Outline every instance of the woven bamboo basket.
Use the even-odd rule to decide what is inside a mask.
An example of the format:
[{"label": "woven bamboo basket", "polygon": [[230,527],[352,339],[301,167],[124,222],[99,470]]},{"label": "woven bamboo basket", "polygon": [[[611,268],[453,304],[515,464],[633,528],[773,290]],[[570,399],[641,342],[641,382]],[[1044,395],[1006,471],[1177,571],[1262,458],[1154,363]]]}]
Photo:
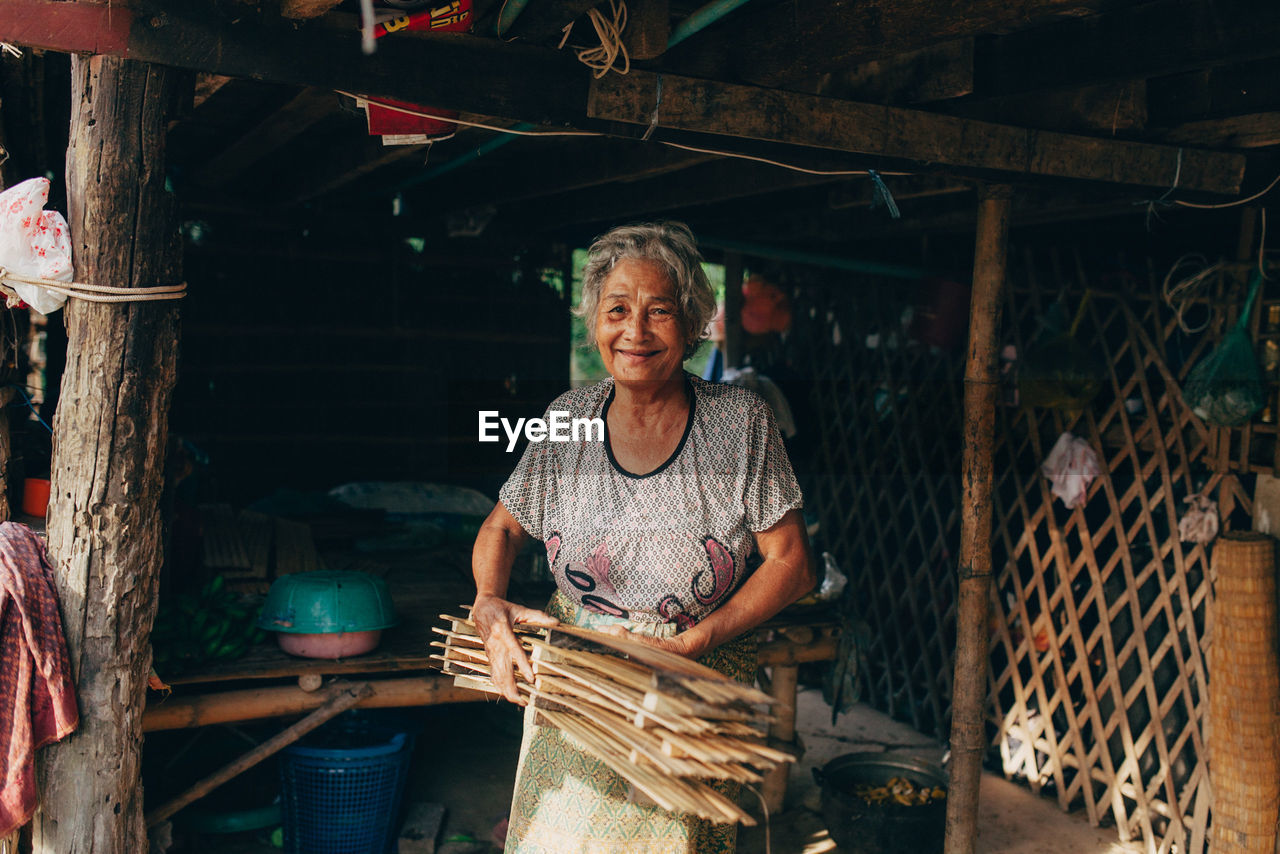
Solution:
[{"label": "woven bamboo basket", "polygon": [[1280,817],[1280,657],[1277,653],[1276,571],[1273,540],[1264,534],[1234,531],[1219,539],[1212,556],[1215,575],[1213,641],[1209,656],[1209,768],[1214,800],[1210,835],[1213,854],[1272,854],[1276,849],[1277,821]]}]

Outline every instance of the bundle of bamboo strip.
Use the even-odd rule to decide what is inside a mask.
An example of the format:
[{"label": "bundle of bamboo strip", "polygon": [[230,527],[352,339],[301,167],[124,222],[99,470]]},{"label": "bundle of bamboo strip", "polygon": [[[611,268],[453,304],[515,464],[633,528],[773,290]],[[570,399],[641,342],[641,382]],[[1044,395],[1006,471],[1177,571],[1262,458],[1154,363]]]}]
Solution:
[{"label": "bundle of bamboo strip", "polygon": [[[763,773],[795,757],[765,745],[762,730],[771,721],[766,708],[775,701],[765,693],[682,657],[626,638],[565,625],[547,629],[522,629],[517,633],[532,662],[536,680],[531,686],[517,678],[518,689],[529,698],[541,721],[574,737],[584,748],[664,809],[690,813],[715,822],[754,825],[753,817],[702,781],[712,779],[759,783]],[[433,656],[458,685],[495,694],[486,653],[473,624],[465,618],[441,615],[451,626],[433,629],[446,640],[432,643],[444,652]]]}]

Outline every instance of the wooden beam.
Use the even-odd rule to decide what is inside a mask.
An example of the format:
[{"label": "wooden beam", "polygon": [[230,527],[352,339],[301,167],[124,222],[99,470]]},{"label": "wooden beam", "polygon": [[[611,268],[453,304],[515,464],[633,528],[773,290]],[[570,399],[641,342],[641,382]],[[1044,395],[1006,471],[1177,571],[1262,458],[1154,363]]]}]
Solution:
[{"label": "wooden beam", "polygon": [[1147,84],[1149,120],[1152,125],[1171,127],[1187,122],[1280,110],[1280,59],[1266,59],[1200,70],[1148,80]]},{"label": "wooden beam", "polygon": [[205,73],[198,73],[196,77],[192,108],[197,109],[209,98],[218,92],[223,87],[234,79],[228,76]]},{"label": "wooden beam", "polygon": [[[654,114],[657,75],[639,70],[594,81],[580,63],[559,53],[456,34],[404,34],[382,41],[375,56],[359,55],[357,32],[334,32],[317,24],[296,28],[217,18],[206,9],[168,0],[164,13],[136,20],[126,47],[129,56],[187,68],[317,87],[357,89],[364,93],[529,122],[594,128],[617,134],[625,133],[614,122],[646,127]],[[1036,131],[922,112],[664,75],[664,96],[658,116],[661,127],[894,158],[926,165],[940,164],[1008,177],[1059,177],[1166,188],[1178,172],[1180,188],[1230,194],[1238,189],[1244,161],[1237,155],[1187,150],[1181,154],[1173,148]],[[71,5],[50,0],[9,0],[0,6],[0,30],[15,17],[44,14],[52,6]],[[36,46],[66,50],[69,43],[85,43],[44,32],[45,42]],[[1049,0],[1023,1],[1043,11]]]},{"label": "wooden beam", "polygon": [[1224,149],[1251,149],[1280,145],[1280,112],[1268,112],[1188,123],[1157,133],[1160,139],[1170,144],[1191,145]]},{"label": "wooden beam", "polygon": [[789,3],[744,7],[718,27],[692,38],[668,53],[674,70],[696,75],[721,77],[727,72],[740,80],[760,85],[795,85],[854,64],[883,58],[965,37],[1040,25],[1060,18],[1091,13],[1116,5],[1114,0],[979,0],[965,3],[961,14],[954,5],[933,0],[833,0],[822,4],[802,7]]},{"label": "wooden beam", "polygon": [[38,2],[8,2],[0,3],[0,36],[7,43],[52,49],[70,53],[122,56],[127,50],[134,14],[131,8],[106,4],[57,2],[53,0]]},{"label": "wooden beam", "polygon": [[[187,728],[297,714],[319,708],[327,699],[324,692],[308,692],[295,685],[226,691],[194,696],[172,696],[163,702],[147,708],[142,720],[142,730],[146,732]],[[379,708],[413,706],[486,700],[486,694],[455,687],[451,677],[432,674],[405,678],[371,680],[374,693],[357,704],[362,708]]]},{"label": "wooden beam", "polygon": [[150,828],[168,819],[187,806],[286,747],[371,695],[374,691],[368,682],[352,684],[340,684],[331,689],[324,704],[302,719],[199,781],[146,814],[145,825]]},{"label": "wooden beam", "polygon": [[[570,54],[454,33],[404,32],[379,41],[375,55],[362,55],[358,29],[334,29],[323,19],[300,26],[284,21],[260,20],[252,16],[228,19],[209,6],[174,0],[158,0],[159,12],[133,18],[127,10],[117,6],[108,26],[108,12],[78,18],[75,26],[30,25],[80,5],[52,0],[6,0],[0,4],[0,35],[16,44],[68,52],[93,52],[232,76],[396,98],[413,103],[538,123],[567,125],[580,118],[590,73]],[[126,40],[121,33],[122,24],[128,26]]]},{"label": "wooden beam", "polygon": [[[149,642],[162,559],[160,497],[162,491],[170,399],[176,375],[178,312],[173,303],[98,304],[71,300],[64,310],[68,349],[55,428],[48,538],[81,714],[79,731],[44,750],[38,772],[41,807],[32,824],[35,853],[146,851],[148,844],[142,821],[141,722],[151,655]],[[76,246],[76,280],[102,286],[136,287],[181,282],[182,247],[176,220],[176,199],[165,187],[166,110],[174,103],[179,75],[169,68],[106,57],[72,57],[71,140],[67,155],[68,221]]]},{"label": "wooden beam", "polygon": [[[600,0],[541,0],[541,2],[531,2],[516,20],[509,31],[503,35],[504,40],[516,40],[531,44],[558,43],[564,27],[571,24],[596,5]],[[493,35],[501,3],[495,3],[489,14],[477,19],[477,33],[484,35]]]},{"label": "wooden beam", "polygon": [[1130,136],[1147,128],[1148,120],[1145,79],[1110,83],[1095,84],[1074,89],[987,98],[974,97],[951,103],[934,104],[929,107],[951,115],[1047,130],[1113,136],[1123,130]]},{"label": "wooden beam", "polygon": [[988,616],[992,569],[991,561],[993,452],[997,382],[997,351],[1008,249],[1008,235],[1012,190],[1009,186],[981,187],[970,312],[968,351],[965,371],[962,476],[962,520],[957,613],[957,631],[951,735],[950,783],[947,800],[945,854],[972,854],[976,850],[978,797],[983,758],[988,744],[984,727],[987,692]]},{"label": "wooden beam", "polygon": [[644,60],[658,57],[666,51],[667,42],[670,36],[670,0],[633,0],[628,5],[628,14],[627,23],[623,33],[625,47],[631,60]]},{"label": "wooden beam", "polygon": [[1014,94],[1173,74],[1203,67],[1280,55],[1280,18],[1273,0],[1154,0],[1111,12],[1003,35],[979,46],[977,94],[982,96]]},{"label": "wooden beam", "polygon": [[974,39],[970,37],[858,64],[848,69],[833,72],[828,83],[817,94],[850,100],[899,105],[947,100],[969,95],[974,91]]},{"label": "wooden beam", "polygon": [[333,92],[309,87],[304,89],[290,102],[233,142],[201,168],[194,179],[197,184],[205,186],[222,185],[232,180],[247,168],[295,139],[321,120],[334,112],[337,106],[337,97]]},{"label": "wooden beam", "polygon": [[303,20],[317,17],[328,12],[337,6],[342,0],[282,0],[280,7],[280,13],[283,17],[298,20]]},{"label": "wooden beam", "polygon": [[657,100],[659,74],[634,70],[625,77],[614,75],[592,81],[587,113],[592,118],[647,126],[655,116],[659,127],[819,148],[994,172],[1008,176],[1070,178],[1155,188],[1172,186],[1176,174],[1179,188],[1220,193],[1237,193],[1246,163],[1243,156],[1025,129],[895,107],[870,105],[766,89],[662,75],[661,104]]}]

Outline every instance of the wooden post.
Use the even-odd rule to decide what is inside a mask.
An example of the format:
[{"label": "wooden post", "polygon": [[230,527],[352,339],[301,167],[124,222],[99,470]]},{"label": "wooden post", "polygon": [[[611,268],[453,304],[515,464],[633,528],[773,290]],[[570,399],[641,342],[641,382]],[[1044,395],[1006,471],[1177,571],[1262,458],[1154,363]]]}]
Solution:
[{"label": "wooden post", "polygon": [[[158,503],[162,487],[169,403],[175,376],[178,313],[171,303],[98,304],[72,300],[64,310],[69,349],[56,419],[48,538],[81,714],[79,731],[43,751],[39,768],[40,808],[33,821],[34,854],[123,854],[147,850],[139,772],[142,737],[141,724],[150,658],[149,635],[154,618],[161,536]],[[72,62],[72,118],[66,170],[76,281],[113,286],[170,284],[181,280],[181,245],[174,214],[176,201],[165,189],[165,110],[182,75],[168,68],[112,58],[74,56]]]},{"label": "wooden post", "polygon": [[[779,701],[772,711],[776,718],[769,730],[770,738],[788,745],[795,742],[796,709],[798,678],[798,666],[794,664],[779,664],[772,667],[769,695]],[[783,808],[791,763],[782,763],[767,773],[761,787],[763,797],[771,815],[777,815]]]},{"label": "wooden post", "polygon": [[950,781],[946,820],[946,854],[973,854],[976,848],[978,797],[982,758],[986,748],[983,714],[987,696],[988,618],[991,576],[992,490],[992,466],[997,376],[997,344],[1007,257],[1007,243],[1012,190],[1006,185],[980,187],[969,330],[969,344],[965,372],[962,483],[963,491],[956,648],[952,714]]},{"label": "wooden post", "polygon": [[743,303],[742,285],[744,268],[742,254],[730,251],[724,255],[725,280],[723,356],[725,369],[742,367],[744,333],[741,322],[741,314]]}]

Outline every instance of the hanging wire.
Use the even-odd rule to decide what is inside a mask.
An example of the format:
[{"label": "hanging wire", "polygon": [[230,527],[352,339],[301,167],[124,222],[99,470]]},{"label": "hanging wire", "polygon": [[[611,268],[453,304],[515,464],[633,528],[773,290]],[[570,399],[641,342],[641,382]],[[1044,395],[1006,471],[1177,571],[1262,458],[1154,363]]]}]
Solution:
[{"label": "hanging wire", "polygon": [[[866,176],[870,173],[868,169],[848,170],[819,170],[758,156],[717,149],[694,146],[663,140],[654,140],[666,146],[687,151],[763,163],[799,173],[822,176]],[[556,130],[539,131],[499,126],[457,118],[443,119],[459,125],[513,135],[531,137],[602,137],[606,134],[594,131],[560,131]],[[358,95],[344,90],[334,90],[337,94],[355,99],[363,100],[381,107],[410,115],[440,119],[438,115],[432,115],[423,111],[384,102],[376,98]],[[899,177],[915,174],[908,172],[877,172],[881,176]]]},{"label": "hanging wire", "polygon": [[1146,228],[1150,232],[1152,218],[1160,219],[1156,208],[1162,207],[1166,208],[1175,205],[1174,201],[1169,200],[1169,196],[1179,187],[1183,158],[1183,149],[1178,147],[1175,172],[1171,186],[1158,198],[1140,201],[1135,204],[1145,204],[1147,209],[1146,218]]},{"label": "hanging wire", "polygon": [[37,421],[51,434],[53,433],[52,427],[45,421],[36,408],[30,396],[23,386],[15,384],[9,384],[9,387],[15,389],[22,398],[21,402],[11,405],[25,405],[33,417]]},{"label": "hanging wire", "polygon": [[1178,200],[1174,204],[1185,207],[1200,209],[1219,209],[1232,207],[1249,203],[1269,193],[1280,181],[1280,174],[1275,179],[1262,190],[1246,198],[1224,203],[1214,204],[1208,204],[1196,203]]}]

